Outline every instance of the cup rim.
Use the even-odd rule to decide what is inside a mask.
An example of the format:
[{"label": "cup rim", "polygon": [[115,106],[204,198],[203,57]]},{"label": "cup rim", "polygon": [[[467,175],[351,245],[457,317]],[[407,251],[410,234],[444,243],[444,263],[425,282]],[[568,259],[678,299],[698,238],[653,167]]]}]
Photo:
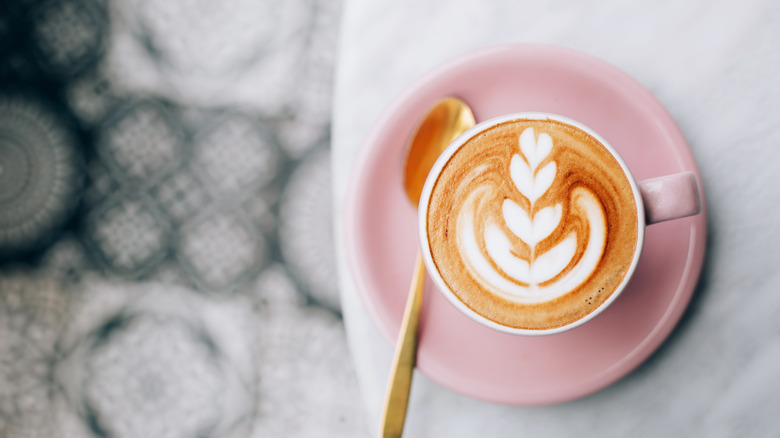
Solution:
[{"label": "cup rim", "polygon": [[[623,291],[632,277],[638,264],[645,238],[645,211],[638,184],[630,169],[618,152],[605,138],[583,123],[562,115],[546,112],[532,112],[511,113],[489,119],[477,124],[460,135],[443,151],[432,167],[424,184],[418,207],[418,231],[421,253],[426,269],[441,294],[461,312],[473,320],[485,326],[506,333],[525,336],[542,336],[560,333],[576,328],[595,318],[613,303]],[[583,317],[566,325],[547,329],[529,329],[510,327],[487,318],[469,307],[458,298],[445,282],[432,259],[427,229],[427,215],[431,192],[444,166],[465,143],[476,135],[496,125],[514,120],[555,120],[579,128],[593,137],[605,147],[619,164],[631,187],[637,214],[637,242],[630,266],[621,282],[610,296],[595,309]]]}]

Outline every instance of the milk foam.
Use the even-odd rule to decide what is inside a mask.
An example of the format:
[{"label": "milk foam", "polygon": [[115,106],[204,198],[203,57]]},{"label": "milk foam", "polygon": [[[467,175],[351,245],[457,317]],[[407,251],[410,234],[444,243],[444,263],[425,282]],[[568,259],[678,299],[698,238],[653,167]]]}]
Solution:
[{"label": "milk foam", "polygon": [[[600,200],[587,187],[575,187],[563,202],[568,202],[568,212],[583,217],[586,224],[582,237],[575,231],[571,231],[552,245],[541,249],[539,243],[551,236],[561,223],[565,206],[560,202],[534,211],[535,204],[550,189],[556,176],[557,164],[552,160],[545,161],[553,149],[553,141],[549,135],[542,133],[537,138],[533,128],[526,128],[519,137],[519,154],[513,155],[508,169],[516,190],[529,201],[529,209],[508,198],[504,200],[501,210],[505,227],[491,220],[478,227],[480,200],[497,198],[490,195],[494,188],[486,184],[475,188],[468,196],[457,218],[457,245],[467,268],[471,274],[486,290],[517,303],[541,303],[561,297],[579,286],[590,277],[600,262],[606,243],[606,220]],[[505,233],[506,228],[529,248],[527,257],[519,257],[512,238]],[[584,245],[584,249],[578,252],[578,245]]]},{"label": "milk foam", "polygon": [[425,234],[432,264],[430,271],[446,296],[458,306],[463,305],[481,317],[505,327],[539,330],[565,326],[592,313],[618,290],[636,260],[641,220],[636,193],[622,164],[600,140],[572,124],[552,119],[515,119],[490,126],[469,138],[455,149],[443,164],[430,191],[424,212]]}]

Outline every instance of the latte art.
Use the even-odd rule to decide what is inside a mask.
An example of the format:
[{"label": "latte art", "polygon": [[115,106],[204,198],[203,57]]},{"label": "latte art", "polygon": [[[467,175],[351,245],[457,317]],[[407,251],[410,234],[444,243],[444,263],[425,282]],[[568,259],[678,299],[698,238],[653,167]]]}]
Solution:
[{"label": "latte art", "polygon": [[618,163],[596,139],[576,127],[552,120],[518,120],[494,126],[467,141],[449,160],[442,170],[431,193],[427,217],[428,237],[432,258],[441,276],[458,299],[481,315],[500,324],[516,328],[543,329],[565,325],[588,314],[611,295],[627,273],[637,242],[637,211],[631,186]]},{"label": "latte art", "polygon": [[[587,226],[588,235],[578,241],[576,229],[542,251],[538,243],[548,238],[561,223],[563,209],[561,202],[542,208],[532,214],[536,201],[548,191],[554,180],[557,167],[555,161],[549,161],[544,167],[539,164],[548,157],[552,147],[552,140],[548,134],[542,134],[536,140],[533,128],[526,128],[521,135],[519,143],[522,155],[513,155],[510,164],[511,179],[518,191],[530,203],[528,211],[511,199],[505,199],[502,205],[503,222],[516,238],[528,247],[528,258],[518,257],[513,249],[513,242],[504,232],[502,225],[489,216],[483,226],[483,236],[477,235],[476,218],[480,217],[478,198],[490,197],[490,191],[497,189],[486,184],[477,187],[469,197],[460,212],[457,224],[459,231],[457,238],[458,247],[472,275],[488,290],[519,302],[541,302],[558,298],[580,284],[590,276],[600,260],[606,241],[606,224],[600,201],[586,188],[576,188],[569,198],[570,214],[578,215]],[[584,241],[585,248],[579,260],[574,260],[579,242]],[[480,246],[480,237],[485,244]]]}]

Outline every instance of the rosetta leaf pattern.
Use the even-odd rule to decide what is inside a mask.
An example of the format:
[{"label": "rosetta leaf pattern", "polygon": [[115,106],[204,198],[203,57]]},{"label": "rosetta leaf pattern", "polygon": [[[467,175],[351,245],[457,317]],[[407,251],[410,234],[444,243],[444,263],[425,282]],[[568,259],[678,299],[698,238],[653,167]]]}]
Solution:
[{"label": "rosetta leaf pattern", "polygon": [[537,171],[522,159],[519,155],[514,155],[510,163],[510,174],[513,182],[520,192],[533,204],[551,187],[556,173],[556,165],[553,161]]},{"label": "rosetta leaf pattern", "polygon": [[[472,209],[466,208],[458,216],[458,233],[467,268],[484,287],[496,294],[517,302],[536,303],[555,299],[566,294],[587,280],[597,267],[606,245],[606,219],[598,197],[585,187],[576,187],[567,194],[566,198],[547,206],[538,205],[537,201],[548,194],[556,177],[557,165],[550,157],[553,147],[552,138],[543,132],[537,138],[533,128],[526,128],[519,137],[519,150],[509,161],[509,175],[518,193],[527,200],[528,204],[507,198],[501,205],[505,227],[494,221],[487,222],[482,230],[484,248],[480,248]],[[539,243],[551,237],[561,225],[564,203],[568,200],[567,214],[579,215],[587,224],[584,235],[578,237],[577,230],[572,230],[548,247],[539,248]],[[466,205],[476,205],[483,192],[476,190],[467,198]],[[526,255],[519,251],[511,233],[529,247]],[[584,248],[578,247],[584,241]]]},{"label": "rosetta leaf pattern", "polygon": [[520,147],[522,152],[528,161],[528,163],[532,169],[536,169],[541,162],[548,156],[552,149],[552,138],[547,134],[543,133],[539,135],[538,140],[535,136],[534,128],[528,128],[524,130],[519,139]]},{"label": "rosetta leaf pattern", "polygon": [[515,186],[522,195],[527,198],[531,206],[528,212],[512,200],[506,199],[502,207],[508,228],[519,238],[528,244],[533,249],[536,244],[550,235],[560,222],[562,215],[562,209],[560,204],[542,209],[532,215],[533,208],[536,201],[550,189],[555,178],[557,167],[555,162],[551,161],[540,168],[540,164],[545,160],[552,150],[552,139],[548,134],[542,133],[536,139],[533,128],[526,128],[519,138],[520,149],[525,158],[515,154],[510,161],[510,176]]},{"label": "rosetta leaf pattern", "polygon": [[540,209],[534,216],[534,220],[532,224],[533,229],[532,236],[528,243],[534,246],[539,242],[549,236],[553,232],[560,222],[562,217],[562,208],[560,204],[557,205]]}]

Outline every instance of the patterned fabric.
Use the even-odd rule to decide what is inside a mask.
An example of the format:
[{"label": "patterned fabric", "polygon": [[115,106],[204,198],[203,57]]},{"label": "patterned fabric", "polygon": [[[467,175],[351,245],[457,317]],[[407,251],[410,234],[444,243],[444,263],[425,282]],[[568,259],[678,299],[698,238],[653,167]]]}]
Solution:
[{"label": "patterned fabric", "polygon": [[341,320],[331,232],[329,144],[331,84],[340,7],[338,2],[301,0],[156,1],[28,0],[0,4],[0,438],[23,437],[329,437],[365,436],[366,427]]}]

